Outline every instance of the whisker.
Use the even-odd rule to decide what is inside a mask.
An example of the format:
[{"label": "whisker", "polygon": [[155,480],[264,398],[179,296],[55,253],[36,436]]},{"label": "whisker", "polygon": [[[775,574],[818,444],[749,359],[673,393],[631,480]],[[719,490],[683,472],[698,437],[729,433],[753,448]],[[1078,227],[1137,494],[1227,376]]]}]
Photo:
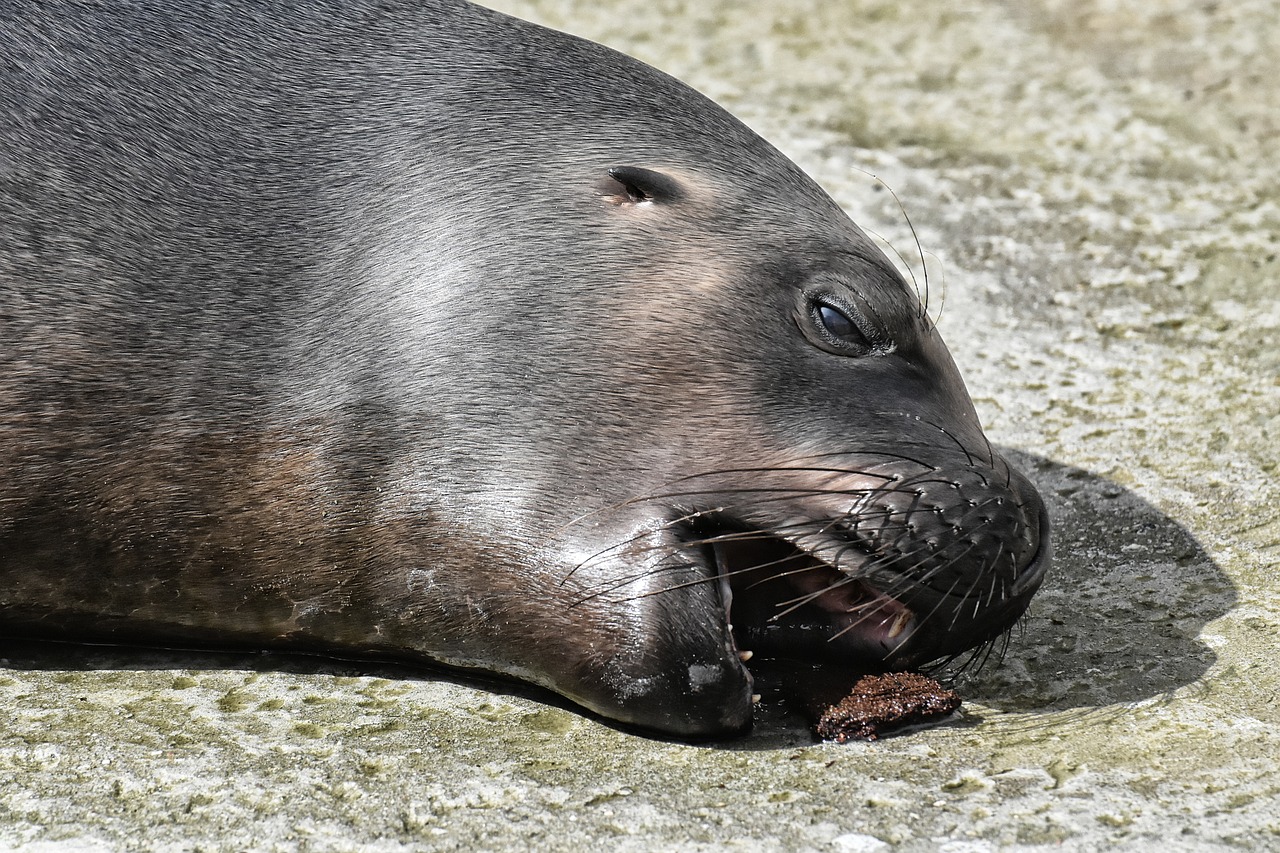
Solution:
[{"label": "whisker", "polygon": [[[876,174],[855,166],[854,168],[869,176],[889,192],[898,206],[910,230],[922,263],[922,273],[925,283],[924,294],[921,300],[923,315],[927,317],[929,298],[928,270],[919,236],[901,200],[893,189]],[[910,275],[918,297],[920,297],[920,289],[914,273],[903,257],[889,241],[884,240],[899,258]]]}]

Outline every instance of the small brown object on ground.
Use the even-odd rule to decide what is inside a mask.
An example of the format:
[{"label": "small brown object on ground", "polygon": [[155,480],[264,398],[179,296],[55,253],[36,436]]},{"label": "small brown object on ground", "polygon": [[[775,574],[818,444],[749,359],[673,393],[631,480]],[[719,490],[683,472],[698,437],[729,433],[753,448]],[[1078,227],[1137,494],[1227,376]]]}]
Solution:
[{"label": "small brown object on ground", "polygon": [[867,675],[857,681],[847,696],[824,710],[814,726],[819,738],[843,743],[851,739],[875,740],[886,730],[946,716],[958,708],[962,701],[957,693],[942,686],[938,681],[918,673],[897,672],[880,675]]}]

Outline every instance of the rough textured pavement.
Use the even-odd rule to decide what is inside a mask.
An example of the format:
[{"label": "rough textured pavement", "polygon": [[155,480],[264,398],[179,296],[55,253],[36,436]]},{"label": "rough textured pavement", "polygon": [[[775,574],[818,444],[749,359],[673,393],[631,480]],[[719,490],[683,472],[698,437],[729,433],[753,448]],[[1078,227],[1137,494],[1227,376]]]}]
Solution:
[{"label": "rough textured pavement", "polygon": [[866,227],[891,242],[923,281],[915,245],[896,201],[866,173],[878,175],[900,198],[925,249],[932,305],[990,432],[1041,483],[1057,523],[1058,566],[1003,662],[961,686],[967,705],[948,725],[872,744],[820,745],[779,708],[766,707],[756,736],[716,747],[645,740],[519,693],[399,671],[299,658],[172,655],[7,646],[0,650],[0,850],[689,850],[940,851],[1146,849],[1280,849],[1280,579],[1280,283],[1280,3],[1255,0],[1043,0],[937,3],[920,0],[789,0],[785,3],[652,0],[493,0],[503,10],[606,42],[677,75],[721,101],[805,167]]}]

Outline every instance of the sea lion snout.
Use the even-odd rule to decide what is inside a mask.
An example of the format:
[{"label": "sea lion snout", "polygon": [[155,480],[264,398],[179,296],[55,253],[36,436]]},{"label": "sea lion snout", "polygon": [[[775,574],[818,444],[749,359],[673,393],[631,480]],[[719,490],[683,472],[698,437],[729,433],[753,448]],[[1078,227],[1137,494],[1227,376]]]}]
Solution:
[{"label": "sea lion snout", "polygon": [[989,450],[985,458],[946,453],[930,464],[893,453],[821,457],[786,466],[744,471],[743,487],[723,487],[701,499],[710,511],[686,514],[685,557],[705,564],[705,576],[724,582],[736,649],[751,656],[805,662],[825,661],[858,671],[903,669],[954,658],[976,649],[975,655],[1011,628],[1042,581],[1050,561],[1049,528],[1043,503],[1031,483]]},{"label": "sea lion snout", "polygon": [[861,497],[849,511],[847,520],[839,525],[849,552],[862,555],[855,568],[847,569],[875,589],[907,606],[915,615],[914,630],[886,660],[898,668],[960,654],[1004,633],[1016,620],[1043,579],[1049,560],[1049,533],[1043,501],[1025,478],[994,454],[986,461],[968,460],[954,467],[924,467],[905,461],[886,466],[892,477],[883,488]]}]

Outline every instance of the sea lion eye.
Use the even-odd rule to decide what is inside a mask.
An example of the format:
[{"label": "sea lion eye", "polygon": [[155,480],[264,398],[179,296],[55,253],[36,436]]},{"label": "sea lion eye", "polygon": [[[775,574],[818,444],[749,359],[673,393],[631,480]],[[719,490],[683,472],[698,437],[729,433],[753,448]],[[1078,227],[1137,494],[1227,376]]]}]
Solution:
[{"label": "sea lion eye", "polygon": [[811,316],[816,328],[817,335],[824,347],[838,353],[859,355],[871,352],[875,347],[873,342],[860,323],[852,317],[848,309],[834,305],[824,300],[813,300],[810,305]]},{"label": "sea lion eye", "polygon": [[861,333],[849,318],[837,309],[825,304],[818,304],[817,311],[821,322],[829,333],[838,338],[849,338],[855,336],[862,337]]}]

